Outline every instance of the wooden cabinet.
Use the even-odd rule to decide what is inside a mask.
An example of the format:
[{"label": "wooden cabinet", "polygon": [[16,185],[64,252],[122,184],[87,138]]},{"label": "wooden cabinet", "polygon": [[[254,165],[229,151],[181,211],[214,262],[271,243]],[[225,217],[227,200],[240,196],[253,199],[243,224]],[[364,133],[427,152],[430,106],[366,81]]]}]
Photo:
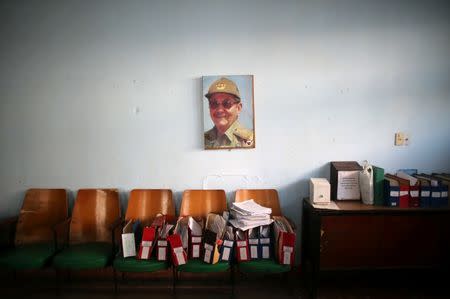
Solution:
[{"label": "wooden cabinet", "polygon": [[315,209],[306,198],[303,205],[302,242],[302,267],[311,279],[311,290],[314,298],[317,290],[320,270],[334,270],[365,269],[450,267],[450,208],[435,209],[415,208],[404,209],[387,207],[380,207],[364,205],[359,202],[337,202],[338,210]]},{"label": "wooden cabinet", "polygon": [[377,229],[382,223],[381,217],[349,216],[344,220],[339,216],[322,217],[321,229],[323,233],[321,240],[320,267],[322,269],[370,267],[374,267],[379,263],[378,258],[377,250],[381,241],[380,234],[377,233]]}]

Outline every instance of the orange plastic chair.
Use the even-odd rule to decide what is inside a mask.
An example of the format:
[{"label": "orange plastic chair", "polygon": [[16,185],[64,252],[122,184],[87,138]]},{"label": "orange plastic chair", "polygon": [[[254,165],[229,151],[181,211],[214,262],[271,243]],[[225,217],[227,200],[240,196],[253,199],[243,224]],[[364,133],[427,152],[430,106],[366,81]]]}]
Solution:
[{"label": "orange plastic chair", "polygon": [[105,267],[110,263],[114,254],[115,246],[115,235],[113,231],[114,224],[120,221],[120,212],[119,195],[117,189],[79,189],[70,221],[69,246],[60,253],[55,256],[53,263],[54,267],[58,269],[71,269],[75,270],[86,269],[96,269]]},{"label": "orange plastic chair", "polygon": [[[221,214],[225,211],[227,211],[226,195],[224,190],[185,190],[182,197],[180,212],[180,216],[191,216],[196,218],[201,217],[205,220],[209,213]],[[202,273],[223,272],[230,270],[230,266],[228,262],[221,262],[214,264],[207,264],[200,260],[189,260],[186,264],[177,267],[175,273],[175,278],[174,282],[176,282],[178,278],[178,272]],[[233,280],[232,271],[230,271],[231,277],[231,283],[233,287]]]},{"label": "orange plastic chair", "polygon": [[[235,198],[235,202],[241,202],[246,200],[253,199],[257,203],[261,205],[272,209],[272,216],[282,216],[280,205],[279,198],[277,190],[273,189],[241,189],[236,191]],[[269,259],[267,260],[253,260],[246,262],[238,264],[239,271],[245,273],[286,273],[292,269],[289,265],[282,265],[276,262],[275,259]]]},{"label": "orange plastic chair", "polygon": [[[56,252],[58,245],[58,239],[56,233],[55,227],[68,218],[68,207],[67,194],[65,189],[29,189],[26,193],[20,213],[17,219],[13,219],[9,221],[9,227],[15,227],[14,247],[7,250],[0,255],[0,267],[15,270],[43,268]],[[14,235],[9,233],[7,235]]]},{"label": "orange plastic chair", "polygon": [[227,210],[226,196],[224,190],[185,190],[182,197],[182,201],[179,215],[182,217],[184,216],[201,217],[205,219],[209,213],[213,213],[220,214]]},{"label": "orange plastic chair", "polygon": [[257,203],[261,205],[272,209],[272,216],[282,216],[279,200],[278,192],[274,189],[241,189],[236,191],[235,198],[235,202],[241,202],[249,199],[253,199]]},{"label": "orange plastic chair", "polygon": [[127,211],[126,210],[125,221],[128,221],[132,219],[141,221],[141,223],[151,223],[157,214],[167,215],[171,217],[175,217],[175,209],[172,191],[167,189],[133,189],[130,193]]}]

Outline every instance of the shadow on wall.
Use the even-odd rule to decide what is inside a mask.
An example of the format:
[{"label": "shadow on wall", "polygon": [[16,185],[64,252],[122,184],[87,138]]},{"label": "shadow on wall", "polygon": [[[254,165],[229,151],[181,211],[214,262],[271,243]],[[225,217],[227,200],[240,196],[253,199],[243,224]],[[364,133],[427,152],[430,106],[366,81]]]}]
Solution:
[{"label": "shadow on wall", "polygon": [[122,215],[124,218],[126,213],[128,205],[129,195],[131,191],[132,190],[119,190],[119,198],[121,215]]},{"label": "shadow on wall", "polygon": [[67,190],[68,204],[68,213],[69,217],[71,217],[73,208],[75,202],[76,196],[78,191],[76,190]]},{"label": "shadow on wall", "polygon": [[13,193],[11,196],[16,204],[17,208],[14,210],[14,214],[13,215],[15,216],[19,214],[19,213],[15,212],[18,210],[20,213],[20,209],[22,208],[23,203],[27,190],[22,190],[24,191],[18,191]]},{"label": "shadow on wall", "polygon": [[198,107],[198,109],[193,110],[198,112],[197,122],[199,126],[198,130],[196,130],[200,136],[196,137],[198,148],[196,149],[203,150],[204,148],[204,132],[207,128],[204,128],[204,120],[203,122],[204,108],[203,101],[204,99],[202,85],[202,77],[198,77],[193,79],[195,86],[195,95],[194,99],[195,99],[193,108],[194,107]]},{"label": "shadow on wall", "polygon": [[301,179],[297,181],[278,188],[280,203],[283,215],[294,221],[296,228],[296,252],[295,263],[300,265],[300,261],[302,246],[302,236],[301,232],[302,228],[302,216],[303,198],[309,197],[309,178],[326,178],[329,179],[329,163],[328,163],[308,173],[302,174],[302,177],[308,178],[308,179]]},{"label": "shadow on wall", "polygon": [[183,192],[184,191],[176,191],[178,192],[173,192],[173,196],[175,207],[175,212],[177,216],[179,216],[181,205],[182,198]]}]

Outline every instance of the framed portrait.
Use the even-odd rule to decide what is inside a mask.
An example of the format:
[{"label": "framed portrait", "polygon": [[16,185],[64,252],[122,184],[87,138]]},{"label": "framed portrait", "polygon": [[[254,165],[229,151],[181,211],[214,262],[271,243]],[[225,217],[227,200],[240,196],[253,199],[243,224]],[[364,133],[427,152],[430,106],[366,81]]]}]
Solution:
[{"label": "framed portrait", "polygon": [[248,149],[255,148],[254,103],[254,98],[253,75],[220,75],[216,76],[202,76],[203,89],[202,98],[203,103],[204,137],[204,148],[208,150],[225,149]]}]

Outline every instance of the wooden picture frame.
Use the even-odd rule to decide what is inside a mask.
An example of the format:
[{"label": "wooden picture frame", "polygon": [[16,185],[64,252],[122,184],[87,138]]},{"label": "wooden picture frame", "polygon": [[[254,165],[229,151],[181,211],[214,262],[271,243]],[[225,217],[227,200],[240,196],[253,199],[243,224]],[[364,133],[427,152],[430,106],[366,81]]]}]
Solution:
[{"label": "wooden picture frame", "polygon": [[255,132],[254,101],[254,79],[253,75],[219,75],[215,76],[202,76],[202,90],[204,133],[204,147],[206,150],[229,149],[251,149],[255,148]]}]

